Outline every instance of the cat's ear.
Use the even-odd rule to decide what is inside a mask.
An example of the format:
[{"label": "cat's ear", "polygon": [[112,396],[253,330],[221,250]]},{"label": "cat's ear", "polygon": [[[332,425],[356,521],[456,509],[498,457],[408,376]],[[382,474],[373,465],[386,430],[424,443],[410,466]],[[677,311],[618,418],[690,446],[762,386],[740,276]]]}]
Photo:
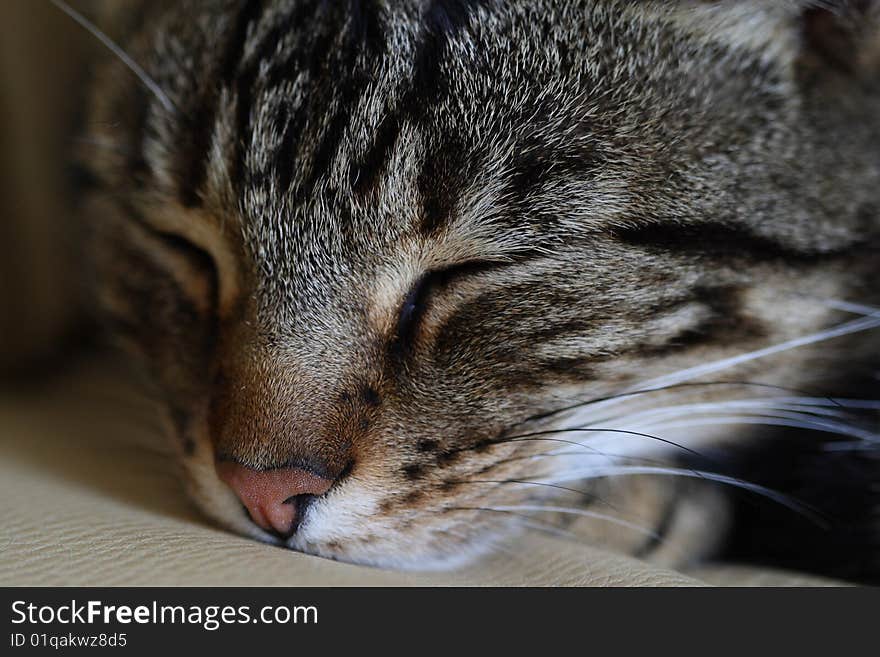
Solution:
[{"label": "cat's ear", "polygon": [[677,19],[692,28],[737,48],[747,48],[775,61],[797,66],[816,75],[824,73],[876,78],[880,73],[880,0],[687,0],[678,4]]}]

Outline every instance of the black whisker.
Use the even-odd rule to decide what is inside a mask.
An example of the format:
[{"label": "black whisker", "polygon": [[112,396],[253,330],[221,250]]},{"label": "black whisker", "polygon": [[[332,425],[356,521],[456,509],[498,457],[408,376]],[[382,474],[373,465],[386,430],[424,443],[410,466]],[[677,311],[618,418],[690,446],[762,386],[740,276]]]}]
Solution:
[{"label": "black whisker", "polygon": [[453,450],[455,452],[473,451],[494,445],[514,442],[537,441],[549,441],[576,446],[587,449],[596,450],[580,442],[554,438],[545,438],[541,436],[550,436],[561,433],[589,433],[602,432],[623,434],[652,439],[677,448],[692,455],[710,461],[714,460],[708,456],[673,441],[649,434],[621,429],[588,427],[590,428],[563,428],[552,430],[546,430],[533,432],[483,441],[474,445]]}]

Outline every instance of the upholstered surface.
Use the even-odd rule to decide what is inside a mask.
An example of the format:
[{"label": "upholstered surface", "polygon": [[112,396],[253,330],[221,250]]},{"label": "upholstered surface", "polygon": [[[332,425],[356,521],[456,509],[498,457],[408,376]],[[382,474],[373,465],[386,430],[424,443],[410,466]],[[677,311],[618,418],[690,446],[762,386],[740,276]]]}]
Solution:
[{"label": "upholstered surface", "polygon": [[511,551],[453,573],[398,573],[337,563],[259,544],[216,528],[202,518],[182,492],[150,406],[121,373],[101,362],[87,362],[47,381],[2,389],[0,404],[0,585],[613,585],[698,585],[709,581],[725,584],[823,584],[809,578],[732,567],[706,568],[693,577],[559,539],[533,535],[511,547]]}]

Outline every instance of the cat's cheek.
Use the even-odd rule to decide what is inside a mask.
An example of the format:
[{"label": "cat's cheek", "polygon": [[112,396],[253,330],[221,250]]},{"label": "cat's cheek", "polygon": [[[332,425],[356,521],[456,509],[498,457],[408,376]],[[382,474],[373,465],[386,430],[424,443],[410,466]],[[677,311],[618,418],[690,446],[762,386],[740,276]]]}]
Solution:
[{"label": "cat's cheek", "polygon": [[188,431],[186,437],[174,436],[179,451],[178,455],[184,490],[189,498],[202,513],[222,527],[238,534],[264,542],[278,544],[278,539],[259,528],[250,519],[238,498],[232,490],[218,478],[215,467],[213,448],[206,430],[192,429]]},{"label": "cat's cheek", "polygon": [[508,517],[497,514],[488,515],[475,512],[466,517],[460,514],[443,512],[449,500],[439,495],[428,494],[418,495],[419,504],[403,502],[410,494],[401,498],[388,495],[394,484],[377,478],[350,479],[333,492],[310,507],[308,515],[294,536],[287,541],[287,547],[310,554],[340,561],[385,568],[420,571],[442,571],[464,566],[495,551],[513,534],[522,529]]}]

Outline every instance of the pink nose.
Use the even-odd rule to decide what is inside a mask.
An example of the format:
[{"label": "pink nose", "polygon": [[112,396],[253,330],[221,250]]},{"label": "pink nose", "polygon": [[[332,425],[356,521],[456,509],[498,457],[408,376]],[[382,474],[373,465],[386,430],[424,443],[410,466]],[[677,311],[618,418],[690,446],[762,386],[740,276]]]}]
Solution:
[{"label": "pink nose", "polygon": [[305,502],[313,496],[322,495],[332,486],[333,481],[298,468],[283,468],[259,471],[231,462],[219,462],[216,466],[219,477],[233,489],[247,509],[253,521],[263,529],[274,532],[284,537],[290,536],[295,530]]}]

